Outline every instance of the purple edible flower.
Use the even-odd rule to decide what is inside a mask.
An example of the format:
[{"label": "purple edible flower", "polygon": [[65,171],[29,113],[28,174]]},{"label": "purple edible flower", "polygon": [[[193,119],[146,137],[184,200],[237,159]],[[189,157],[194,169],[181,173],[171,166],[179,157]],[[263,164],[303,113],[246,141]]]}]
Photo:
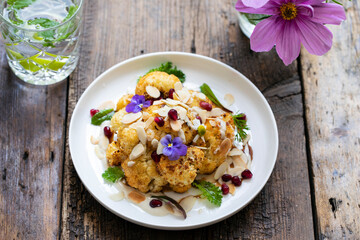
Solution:
[{"label": "purple edible flower", "polygon": [[178,160],[180,156],[185,156],[187,153],[187,147],[186,145],[182,143],[182,141],[180,137],[175,137],[172,141],[172,138],[170,134],[165,135],[160,141],[163,146],[165,146],[163,150],[163,154],[168,157],[170,161]]},{"label": "purple edible flower", "polygon": [[146,108],[150,106],[151,105],[151,101],[145,101],[145,96],[136,94],[136,95],[133,96],[130,103],[126,106],[126,112],[131,113],[129,112],[135,113],[139,112],[143,109],[141,108]]},{"label": "purple edible flower", "polygon": [[334,24],[339,25],[346,17],[344,9],[341,5],[333,3],[328,3],[323,0],[238,0],[235,7],[239,12],[270,15],[271,16],[257,24],[250,38],[251,49],[257,52],[270,51],[276,44],[276,50],[285,65],[289,65],[292,61],[296,59],[300,52],[301,43],[311,54],[318,55],[322,55],[329,51],[332,45],[332,40],[333,36],[331,32],[324,24]]}]

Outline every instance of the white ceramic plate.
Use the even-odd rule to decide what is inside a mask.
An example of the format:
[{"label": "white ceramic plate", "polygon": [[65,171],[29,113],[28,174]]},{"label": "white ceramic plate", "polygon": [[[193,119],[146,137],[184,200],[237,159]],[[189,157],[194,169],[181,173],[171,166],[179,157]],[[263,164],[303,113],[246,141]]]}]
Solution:
[{"label": "white ceramic plate", "polygon": [[[243,208],[261,191],[271,174],[276,161],[278,146],[278,134],[275,120],[272,112],[267,102],[259,90],[244,76],[232,68],[220,62],[210,58],[193,54],[177,52],[161,52],[139,56],[122,62],[112,67],[99,76],[86,90],[78,101],[72,116],[69,133],[69,140],[70,150],[75,168],[81,180],[90,193],[105,207],[115,214],[129,221],[152,228],[172,230],[191,229],[206,226],[220,221],[234,214]],[[227,92],[235,96],[235,103],[241,111],[246,113],[252,133],[254,157],[251,169],[254,175],[251,180],[244,181],[241,187],[237,188],[235,196],[227,195],[223,200],[222,206],[218,208],[211,207],[200,211],[196,207],[188,213],[186,220],[170,215],[160,217],[151,215],[125,199],[117,202],[110,199],[109,195],[115,191],[111,185],[105,183],[101,176],[106,167],[95,155],[93,147],[90,143],[89,129],[91,129],[89,110],[108,100],[117,100],[125,93],[127,88],[135,88],[138,77],[144,74],[150,69],[158,66],[166,61],[171,61],[186,74],[186,82],[198,84],[207,83],[219,97],[224,96]]]}]

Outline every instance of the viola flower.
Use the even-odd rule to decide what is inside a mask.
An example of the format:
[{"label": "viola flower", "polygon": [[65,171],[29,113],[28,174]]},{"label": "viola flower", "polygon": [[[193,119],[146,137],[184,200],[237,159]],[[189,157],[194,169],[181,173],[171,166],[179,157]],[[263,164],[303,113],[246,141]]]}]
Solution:
[{"label": "viola flower", "polygon": [[324,24],[332,24],[339,25],[346,17],[344,9],[341,5],[333,3],[327,3],[322,0],[270,0],[266,1],[256,0],[260,5],[256,8],[248,6],[248,0],[238,0],[235,7],[239,12],[270,15],[270,17],[257,24],[250,38],[251,49],[256,52],[269,51],[276,45],[276,50],[285,65],[289,65],[292,61],[296,59],[300,52],[301,42],[310,54],[318,55],[322,55],[329,51],[332,45],[332,40],[333,36],[331,32]]},{"label": "viola flower", "polygon": [[136,95],[133,96],[130,103],[125,107],[126,112],[131,113],[129,112],[135,113],[139,112],[143,109],[141,108],[146,108],[150,106],[151,104],[151,102],[149,101],[145,101],[145,96],[136,94]]},{"label": "viola flower", "polygon": [[170,161],[178,160],[180,156],[185,156],[187,153],[187,147],[186,145],[182,143],[182,141],[180,137],[175,137],[172,141],[172,138],[170,134],[165,135],[160,141],[160,143],[164,146],[163,153],[164,155],[168,157]]}]

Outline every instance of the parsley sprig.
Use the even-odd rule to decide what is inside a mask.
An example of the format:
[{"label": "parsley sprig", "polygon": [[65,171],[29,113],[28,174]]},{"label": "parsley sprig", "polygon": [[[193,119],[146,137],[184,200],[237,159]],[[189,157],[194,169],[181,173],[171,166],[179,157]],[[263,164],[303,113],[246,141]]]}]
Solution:
[{"label": "parsley sprig", "polygon": [[123,178],[124,176],[124,172],[118,167],[109,167],[102,175],[102,176],[106,181],[114,183],[119,179]]},{"label": "parsley sprig", "polygon": [[229,112],[233,112],[232,111],[223,106],[216,96],[215,95],[209,86],[205,83],[200,86],[200,91],[208,97],[213,103],[219,107],[224,109]]},{"label": "parsley sprig", "polygon": [[243,113],[239,113],[235,115],[232,115],[233,120],[235,125],[237,129],[236,140],[239,141],[243,140],[246,138],[247,134],[244,130],[249,130],[249,128],[247,125],[246,115]]},{"label": "parsley sprig", "polygon": [[[179,78],[179,80],[183,83],[185,82],[186,76],[182,71],[177,68],[177,66],[173,66],[173,63],[171,62],[162,63],[160,67],[149,70],[144,76],[149,73],[156,71],[158,71],[165,72],[171,75],[172,74]],[[139,80],[141,77],[138,79]]]},{"label": "parsley sprig", "polygon": [[221,206],[222,200],[222,192],[220,188],[213,184],[209,182],[202,180],[197,180],[193,182],[192,185],[193,186],[197,188],[202,192],[202,196],[206,198],[212,203],[217,206]]}]

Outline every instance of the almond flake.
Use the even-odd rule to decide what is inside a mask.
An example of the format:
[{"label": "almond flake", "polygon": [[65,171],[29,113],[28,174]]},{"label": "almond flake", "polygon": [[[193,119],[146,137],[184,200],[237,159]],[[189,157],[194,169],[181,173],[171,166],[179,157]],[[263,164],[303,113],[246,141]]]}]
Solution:
[{"label": "almond flake", "polygon": [[139,157],[143,154],[144,154],[145,150],[145,147],[140,143],[136,145],[133,149],[129,157],[130,160],[133,160]]},{"label": "almond flake", "polygon": [[133,191],[128,194],[128,198],[133,201],[133,202],[138,204],[144,201],[147,198],[144,195],[134,190],[135,191]]},{"label": "almond flake", "polygon": [[210,120],[209,122],[211,126],[214,126],[212,127],[216,126],[216,122],[214,120]]},{"label": "almond flake", "polygon": [[191,195],[187,197],[186,197],[181,200],[179,204],[182,206],[185,211],[185,212],[189,212],[193,207],[197,199],[197,198]]},{"label": "almond flake", "polygon": [[152,105],[159,105],[163,103],[163,101],[161,100],[157,100],[155,101],[154,101]]},{"label": "almond flake", "polygon": [[157,149],[157,154],[159,155],[163,153],[164,145],[160,144],[158,144]]},{"label": "almond flake", "polygon": [[224,139],[220,145],[220,148],[218,154],[221,155],[225,156],[228,152],[230,149],[232,145],[232,143],[230,139],[229,138],[225,138],[227,139]]},{"label": "almond flake", "polygon": [[183,89],[183,86],[181,82],[178,82],[174,84],[174,89],[175,91],[179,91]]},{"label": "almond flake", "polygon": [[194,143],[198,141],[197,140],[201,137],[197,134],[194,138],[193,141]]},{"label": "almond flake", "polygon": [[244,154],[241,155],[239,156],[240,155],[232,157],[233,161],[235,167],[241,167],[245,169],[247,168],[247,163],[246,165],[247,160],[247,156]]},{"label": "almond flake", "polygon": [[225,172],[228,169],[229,165],[227,162],[223,162],[217,169],[215,172],[214,177],[215,180],[219,179]]},{"label": "almond flake", "polygon": [[241,175],[241,173],[247,168],[239,167],[233,167],[235,168],[231,168],[228,170],[228,174],[232,175],[233,176],[237,176]]},{"label": "almond flake", "polygon": [[204,94],[200,92],[201,93],[197,93],[197,97],[201,100],[206,101],[206,97],[205,94]]},{"label": "almond flake", "polygon": [[175,120],[170,120],[170,125],[172,129],[172,130],[176,131],[176,132],[180,130],[182,125],[182,122],[179,120],[173,121]]},{"label": "almond flake", "polygon": [[227,184],[229,188],[229,192],[233,195],[235,194],[235,189],[236,191],[235,185],[231,183]]},{"label": "almond flake", "polygon": [[147,129],[151,124],[154,120],[154,117],[149,117],[147,121],[145,123],[145,127],[143,128]]},{"label": "almond flake", "polygon": [[207,111],[205,110],[203,110],[199,112],[199,115],[203,123],[205,124],[205,123],[207,119]]},{"label": "almond flake", "polygon": [[215,117],[220,116],[225,113],[222,109],[218,108],[213,108],[210,113],[210,116],[214,116]]},{"label": "almond flake", "polygon": [[133,123],[134,122],[140,118],[141,116],[142,118],[142,113],[140,112],[136,113],[130,113],[126,115],[122,118],[122,123],[127,124]]},{"label": "almond flake", "polygon": [[226,94],[224,97],[224,99],[229,107],[230,106],[234,103],[235,99],[234,101],[234,96],[231,94]]},{"label": "almond flake", "polygon": [[127,166],[129,167],[131,167],[136,164],[135,163],[134,161],[128,161]]},{"label": "almond flake", "polygon": [[242,151],[237,148],[233,148],[229,153],[228,156],[234,156],[241,155],[244,153]]},{"label": "almond flake", "polygon": [[103,103],[97,108],[100,110],[100,111],[106,109],[115,109],[115,105],[113,101],[107,101]]},{"label": "almond flake", "polygon": [[149,95],[150,96],[154,98],[156,98],[160,97],[160,92],[156,87],[150,86],[146,86],[146,91]]},{"label": "almond flake", "polygon": [[178,113],[179,117],[181,120],[185,120],[187,113],[186,109],[185,109],[182,107],[179,106],[174,108]]},{"label": "almond flake", "polygon": [[165,117],[166,117],[168,116],[168,112],[172,109],[170,107],[166,106],[163,107],[157,110],[157,112],[160,116]]},{"label": "almond flake", "polygon": [[186,141],[186,139],[184,131],[181,129],[180,129],[178,133],[178,135],[181,139],[184,144]]},{"label": "almond flake", "polygon": [[136,129],[137,135],[140,141],[143,145],[145,145],[147,141],[147,136],[145,131],[143,127],[137,127]]},{"label": "almond flake", "polygon": [[97,145],[99,143],[99,139],[93,136],[90,137],[90,141],[93,145]]},{"label": "almond flake", "polygon": [[153,148],[157,148],[158,146],[159,141],[157,139],[153,139],[151,143],[151,144]]},{"label": "almond flake", "polygon": [[195,146],[192,145],[192,147],[195,147],[199,149],[205,150],[209,149],[207,147]]}]

